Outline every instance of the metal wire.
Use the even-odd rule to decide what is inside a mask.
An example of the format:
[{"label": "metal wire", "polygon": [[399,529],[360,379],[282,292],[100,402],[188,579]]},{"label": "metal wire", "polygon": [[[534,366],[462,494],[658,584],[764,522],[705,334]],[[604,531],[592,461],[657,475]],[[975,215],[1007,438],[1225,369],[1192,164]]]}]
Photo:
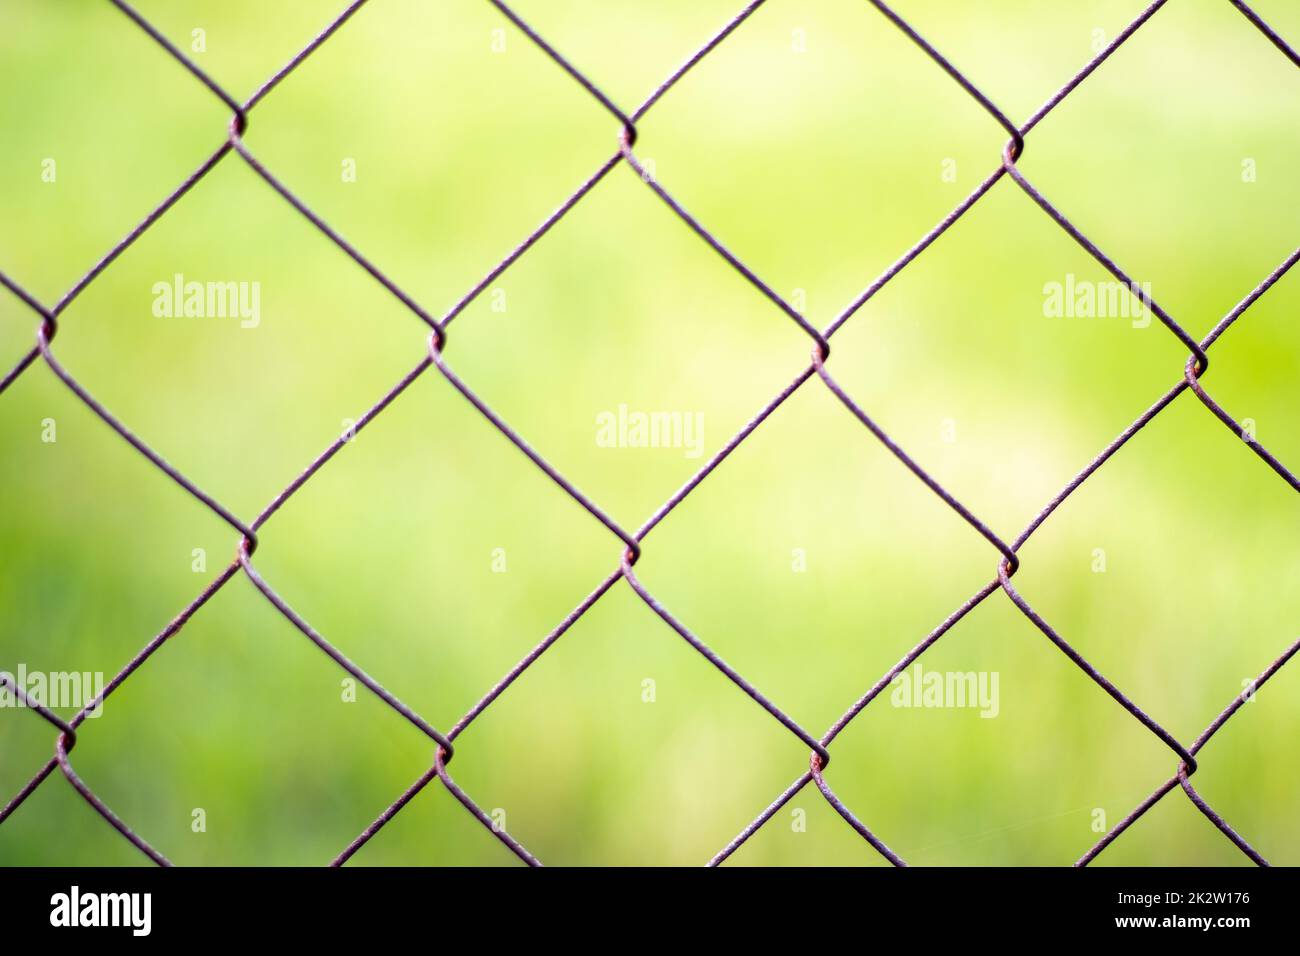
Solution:
[{"label": "metal wire", "polygon": [[[990,595],[1000,590],[1039,631],[1177,756],[1176,772],[1095,844],[1074,865],[1085,866],[1175,787],[1255,864],[1267,861],[1204,800],[1189,781],[1197,768],[1196,755],[1253,694],[1300,650],[1300,639],[1292,644],[1187,747],[1086,660],[1013,586],[1020,548],[1078,487],[1187,389],[1293,489],[1300,491],[1297,476],[1246,431],[1203,387],[1211,345],[1300,259],[1298,247],[1199,342],[1149,297],[1142,301],[1190,353],[1177,382],[1068,483],[1010,543],[977,517],[906,453],[833,378],[827,367],[834,333],[1006,176],[1120,282],[1135,288],[1127,274],[1026,178],[1017,165],[1030,132],[1168,2],[1154,1],[1023,124],[1016,126],[976,85],[884,2],[867,0],[1000,124],[1009,136],[998,166],[962,202],[861,293],[823,330],[818,330],[734,254],[643,168],[634,151],[638,122],[677,83],[766,2],[752,1],[663,81],[636,109],[626,113],[593,81],[500,0],[488,1],[620,122],[617,149],[565,201],[438,320],[295,195],[250,152],[243,140],[253,108],[367,3],[354,0],[303,49],[241,104],[123,0],[109,0],[233,112],[225,141],[130,232],[114,246],[52,307],[47,308],[2,271],[0,282],[39,316],[35,345],[0,381],[0,394],[40,358],[87,407],[150,462],[240,534],[236,557],[90,701],[67,722],[31,700],[11,681],[0,678],[31,709],[58,731],[54,755],[0,811],[1,824],[58,768],[82,797],[119,833],[156,864],[169,865],[168,859],[128,827],[76,773],[69,759],[80,724],[241,571],[274,608],[339,665],[436,744],[434,763],[331,862],[344,864],[435,778],[486,828],[527,865],[541,864],[518,840],[500,828],[448,774],[456,739],[621,579],[665,623],[811,750],[809,768],[708,862],[723,863],[810,781],[844,820],[887,861],[899,867],[907,864],[836,796],[825,778],[832,742],[895,678]],[[56,359],[52,348],[62,312],[126,250],[232,152],[430,328],[428,353],[277,496],[247,524],[174,467],[117,418]],[[632,534],[574,485],[453,372],[447,362],[448,328],[456,317],[621,163],[625,162],[684,223],[807,335],[812,345],[812,361]],[[620,559],[613,571],[449,730],[440,732],[334,647],[269,585],[252,563],[260,530],[337,452],[432,366],[498,431],[620,541]],[[998,554],[997,574],[892,667],[819,738],[811,733],[712,650],[644,586],[633,571],[646,537],[788,398],[816,376],[866,430],[988,542]],[[1227,0],[1298,68],[1300,55],[1242,0]]]}]

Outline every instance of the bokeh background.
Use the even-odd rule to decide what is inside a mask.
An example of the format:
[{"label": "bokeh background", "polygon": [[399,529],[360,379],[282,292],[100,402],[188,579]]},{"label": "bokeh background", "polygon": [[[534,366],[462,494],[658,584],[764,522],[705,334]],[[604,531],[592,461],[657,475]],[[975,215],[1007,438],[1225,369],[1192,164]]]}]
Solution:
[{"label": "bokeh background", "polygon": [[[232,154],[98,279],[65,312],[55,352],[88,389],[201,487],[249,518],[421,358],[427,329]],[[1005,135],[983,110],[867,2],[771,0],[649,113],[637,144],[662,183],[762,276],[823,326],[995,168]],[[432,372],[428,373],[307,485],[264,529],[256,563],[271,585],[329,639],[435,725],[446,729],[616,566],[620,546]],[[434,315],[443,313],[612,153],[618,130],[608,113],[487,3],[373,0],[251,114],[248,148]],[[648,537],[639,577],[686,624],[804,726],[818,733],[995,572],[996,553],[911,475],[814,379]],[[707,456],[807,364],[808,340],[621,166],[502,278],[452,325],[447,357],[473,388],[624,526],[635,527],[701,465],[678,449],[609,449],[596,444],[596,415],[618,407],[703,413]],[[1160,324],[1044,316],[1045,283],[1110,277],[1007,179],[837,334],[830,370],[900,444],[1004,537],[1012,538],[1079,469],[1180,377],[1185,352]],[[238,576],[86,723],[73,762],[90,787],[177,864],[323,864],[431,764],[430,741],[366,692],[344,703],[339,670]],[[620,582],[460,738],[453,773],[468,792],[546,863],[703,864],[807,767],[807,750],[671,631]],[[1186,393],[1054,514],[1024,549],[1018,589],[1083,654],[1183,741],[1189,741],[1300,632],[1300,501],[1237,439]],[[1196,337],[1204,333],[1292,251],[1300,234],[1300,75],[1227,1],[1172,2],[1031,134],[1021,168]],[[1069,864],[1097,840],[1095,809],[1113,824],[1176,769],[1161,745],[996,593],[921,658],[926,670],[998,671],[1001,714],[893,708],[884,694],[838,738],[827,779],[857,815],[911,864]],[[232,532],[113,434],[39,363],[0,398],[0,668],[118,672],[234,555]],[[222,142],[229,111],[107,1],[4,0],[0,48],[0,267],[50,304]],[[1143,9],[1141,1],[899,0],[893,6],[1020,122]],[[1272,862],[1300,863],[1300,664],[1282,670],[1206,748],[1196,783],[1204,797]],[[628,110],[737,11],[739,0],[591,3],[518,0],[515,9]],[[1215,348],[1206,387],[1293,469],[1300,461],[1300,274],[1284,277]],[[207,31],[199,63],[236,96],[247,96],[335,16],[343,3],[138,0],[138,10],[187,51],[194,28]],[[89,865],[147,863],[56,774],[0,828],[0,863]],[[432,785],[355,857],[354,864],[509,864],[512,856],[443,789]],[[736,864],[882,864],[813,789],[803,792],[731,860]],[[1244,864],[1249,862],[1177,792],[1103,853],[1098,864]],[[261,324],[152,316],[152,284],[172,277],[261,283]],[[53,734],[34,714],[0,712],[0,782],[7,800],[50,755]],[[6,369],[33,343],[34,315],[8,293],[0,295],[0,349]],[[1300,41],[1300,8],[1283,0],[1253,3],[1281,35]]]}]

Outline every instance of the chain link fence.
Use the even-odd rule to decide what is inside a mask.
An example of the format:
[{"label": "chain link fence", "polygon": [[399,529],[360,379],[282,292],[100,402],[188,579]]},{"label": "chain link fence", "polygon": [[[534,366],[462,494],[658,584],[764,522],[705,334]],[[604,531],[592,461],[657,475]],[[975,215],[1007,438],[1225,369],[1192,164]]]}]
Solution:
[{"label": "chain link fence", "polygon": [[[662,97],[747,20],[766,0],[749,3],[630,112],[617,105],[600,87],[500,0],[488,1],[619,123],[617,147],[591,176],[463,297],[438,318],[406,294],[382,269],[340,235],[254,156],[243,141],[254,108],[357,13],[367,0],[356,0],[245,101],[236,99],[125,1],[109,0],[233,112],[226,139],[218,148],[52,306],[46,307],[3,271],[0,282],[37,314],[36,344],[0,381],[1,394],[39,360],[107,426],[240,535],[236,557],[81,710],[65,721],[3,676],[8,690],[58,731],[53,756],[0,811],[3,824],[57,769],[106,822],[157,865],[169,865],[169,859],[117,816],[75,770],[70,759],[83,720],[118,690],[220,590],[241,572],[297,630],[435,744],[435,763],[335,857],[332,866],[344,864],[435,778],[490,832],[526,864],[541,865],[536,856],[490,818],[449,773],[457,738],[596,603],[622,580],[670,628],[812,751],[808,768],[708,863],[721,864],[810,783],[861,838],[896,867],[907,863],[838,798],[826,778],[832,742],[894,679],[980,604],[999,591],[1060,651],[1171,751],[1177,762],[1174,773],[1075,862],[1086,866],[1170,791],[1178,789],[1252,862],[1267,866],[1266,858],[1205,801],[1191,783],[1199,752],[1250,697],[1300,650],[1300,639],[1288,647],[1189,744],[1181,742],[1079,653],[1014,587],[1019,551],[1045,520],[1121,448],[1186,390],[1283,481],[1300,492],[1298,478],[1209,394],[1203,385],[1212,344],[1300,259],[1298,247],[1198,342],[1024,176],[1017,164],[1029,133],[1168,2],[1153,2],[1025,122],[1016,125],[970,79],[884,2],[867,0],[1001,125],[1008,137],[1000,161],[975,190],[842,310],[826,328],[819,330],[731,252],[719,237],[681,205],[637,158],[637,125]],[[62,312],[132,244],[233,153],[429,328],[428,349],[415,366],[251,520],[238,517],[172,465],[94,397],[56,358],[53,348]],[[578,488],[479,397],[448,363],[449,328],[456,318],[621,163],[627,163],[653,193],[728,266],[738,272],[806,335],[812,350],[809,364],[635,531],[628,530]],[[344,655],[286,602],[260,574],[253,561],[262,528],[348,441],[433,368],[499,432],[620,542],[620,561],[595,589],[448,730],[437,729]],[[1145,305],[1190,353],[1176,382],[1065,486],[1017,537],[1006,541],[949,492],[883,430],[828,371],[831,339],[864,305],[960,219],[1005,176]],[[814,379],[819,380],[875,439],[987,541],[999,556],[995,574],[864,693],[820,736],[806,729],[715,652],[641,584],[634,570],[647,536],[792,395]],[[1300,68],[1300,55],[1243,0],[1227,0],[1292,63]]]}]

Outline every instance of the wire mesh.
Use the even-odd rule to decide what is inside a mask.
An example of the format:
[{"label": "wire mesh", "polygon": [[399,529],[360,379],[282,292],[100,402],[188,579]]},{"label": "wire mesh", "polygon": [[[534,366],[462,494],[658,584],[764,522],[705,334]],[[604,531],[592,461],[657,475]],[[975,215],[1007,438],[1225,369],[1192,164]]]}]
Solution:
[{"label": "wire mesh", "polygon": [[[58,731],[53,756],[0,811],[1,824],[57,769],[98,814],[151,861],[164,866],[171,862],[116,815],[74,769],[69,757],[84,719],[114,693],[232,579],[242,573],[297,630],[435,744],[435,763],[333,859],[331,866],[345,863],[436,778],[490,832],[526,864],[541,865],[536,856],[489,817],[448,773],[457,738],[621,579],[663,622],[812,751],[807,769],[708,863],[722,864],[810,782],[845,821],[889,863],[907,864],[838,798],[826,779],[831,743],[892,681],[981,603],[999,590],[1046,638],[1175,755],[1176,771],[1074,863],[1084,867],[1176,787],[1250,860],[1263,867],[1267,860],[1204,800],[1191,783],[1199,752],[1250,697],[1300,650],[1300,639],[1290,645],[1187,746],[1101,673],[1027,602],[1011,582],[1020,565],[1018,552],[1045,520],[1132,438],[1187,389],[1292,489],[1300,491],[1300,480],[1212,398],[1203,385],[1212,344],[1300,259],[1298,247],[1199,342],[1144,292],[1141,301],[1190,353],[1176,383],[1077,474],[1012,541],[1004,540],[958,500],[892,439],[838,383],[827,368],[832,336],[884,287],[970,210],[1002,177],[1008,177],[1069,236],[1128,289],[1139,289],[1128,274],[1024,176],[1017,164],[1029,133],[1168,2],[1154,1],[1020,126],[1015,124],[965,75],[883,1],[868,1],[1000,124],[1009,136],[999,163],[967,197],[843,309],[825,329],[817,329],[674,198],[636,156],[637,124],[663,96],[748,19],[766,0],[750,2],[631,111],[626,113],[586,75],[502,1],[488,1],[620,123],[616,149],[590,177],[444,314],[436,319],[308,206],[250,152],[243,139],[253,109],[364,6],[367,0],[355,0],[243,103],[233,97],[124,0],[108,0],[233,112],[222,145],[49,308],[1,271],[0,282],[39,316],[35,345],[0,381],[0,394],[40,359],[70,391],[122,439],[240,535],[235,558],[85,706],[67,721],[28,697],[14,682],[0,675],[10,692]],[[250,521],[243,521],[168,462],[99,401],[57,360],[52,348],[62,312],[120,256],[232,152],[429,328],[428,352],[342,436],[334,441]],[[807,336],[811,346],[810,363],[637,529],[629,532],[558,470],[476,394],[447,364],[448,327],[481,293],[537,243],[620,163],[627,163],[679,219]],[[349,440],[433,367],[480,415],[617,539],[622,547],[618,566],[448,730],[441,732],[340,652],[273,589],[253,564],[260,530]],[[815,376],[865,429],[992,546],[999,556],[995,575],[904,656],[819,737],[805,728],[712,650],[642,584],[634,571],[646,537],[791,396]],[[1292,63],[1300,68],[1300,55],[1243,0],[1227,0]]]}]

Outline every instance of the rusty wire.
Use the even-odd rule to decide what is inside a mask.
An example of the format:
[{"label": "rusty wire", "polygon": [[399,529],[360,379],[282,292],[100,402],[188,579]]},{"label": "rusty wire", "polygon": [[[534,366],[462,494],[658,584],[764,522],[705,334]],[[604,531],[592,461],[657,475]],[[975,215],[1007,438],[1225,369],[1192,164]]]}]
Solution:
[{"label": "rusty wire", "polygon": [[[0,811],[1,824],[57,769],[106,821],[156,864],[169,865],[167,858],[126,825],[76,773],[69,759],[80,724],[241,571],[286,619],[340,666],[435,743],[434,765],[417,779],[331,862],[341,866],[436,777],[492,833],[526,864],[541,864],[517,839],[498,826],[448,774],[456,738],[622,578],[659,618],[811,750],[809,768],[708,862],[713,866],[725,861],[810,781],[857,833],[894,866],[907,865],[836,796],[825,777],[832,742],[892,680],[990,595],[1000,590],[1043,635],[1174,753],[1176,772],[1087,851],[1074,865],[1086,865],[1176,786],[1253,862],[1267,866],[1265,858],[1206,803],[1190,782],[1200,750],[1252,695],[1300,650],[1300,639],[1292,644],[1187,747],[1088,662],[1013,586],[1019,550],[1041,524],[1084,482],[1186,389],[1294,490],[1300,491],[1298,478],[1213,399],[1202,385],[1212,344],[1300,259],[1297,248],[1199,342],[1148,296],[1142,301],[1190,354],[1176,383],[1077,474],[1013,541],[1003,540],[909,456],[834,379],[826,366],[833,334],[1006,176],[1112,275],[1133,290],[1130,277],[1025,177],[1017,165],[1029,133],[1168,2],[1154,1],[1024,123],[1016,126],[979,88],[883,1],[867,0],[1001,125],[1009,137],[998,165],[967,197],[840,312],[823,331],[814,327],[683,207],[642,165],[634,152],[638,123],[662,96],[766,2],[751,1],[628,114],[501,0],[488,0],[620,123],[617,149],[564,202],[437,320],[293,193],[250,152],[243,140],[254,107],[367,3],[354,0],[304,48],[241,104],[124,0],[109,0],[233,112],[224,143],[48,309],[2,271],[0,282],[39,316],[35,345],[0,381],[0,394],[40,358],[88,408],[149,461],[240,534],[235,558],[160,632],[144,646],[93,700],[67,721],[29,699],[13,682],[4,681],[19,699],[58,731],[54,755]],[[56,359],[52,348],[62,311],[148,229],[232,152],[430,328],[428,353],[247,524],[215,500],[118,420]],[[812,346],[810,363],[634,532],[629,532],[557,470],[453,371],[446,360],[449,326],[457,316],[622,162],[626,163],[682,221],[806,334]],[[267,583],[252,562],[262,527],[337,452],[432,366],[494,427],[620,541],[619,565],[449,730],[441,733],[328,642]],[[814,736],[722,659],[644,587],[633,570],[647,535],[794,393],[815,376],[821,381],[855,419],[994,548],[999,558],[995,576],[894,665],[820,737]],[[1300,55],[1242,0],[1227,0],[1298,68]]]}]

